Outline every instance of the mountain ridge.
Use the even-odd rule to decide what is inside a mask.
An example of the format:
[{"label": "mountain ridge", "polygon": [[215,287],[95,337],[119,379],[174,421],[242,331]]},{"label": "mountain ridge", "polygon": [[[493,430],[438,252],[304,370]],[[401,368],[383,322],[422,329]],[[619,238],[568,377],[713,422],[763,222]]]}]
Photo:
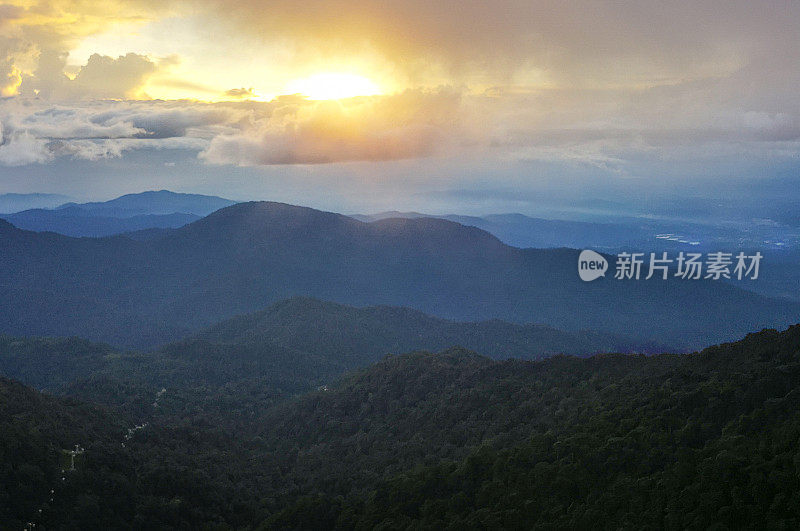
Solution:
[{"label": "mountain ridge", "polygon": [[39,208],[53,208],[71,199],[70,197],[61,194],[41,193],[5,193],[0,195],[0,214],[8,214],[18,212],[23,210]]},{"label": "mountain ridge", "polygon": [[104,202],[77,203],[73,202],[62,204],[52,208],[34,208],[0,216],[20,228],[38,232],[48,231],[75,237],[102,237],[149,229],[178,228],[209,214],[218,209],[235,204],[233,201],[213,196],[177,193],[165,190],[126,195]]},{"label": "mountain ridge", "polygon": [[[800,304],[769,299],[720,282],[670,280],[619,281],[609,277],[585,284],[576,276],[577,249],[519,249],[508,246],[483,230],[443,220],[419,219],[364,223],[342,215],[279,203],[253,202],[230,206],[183,227],[140,242],[124,236],[79,240],[52,234],[17,231],[0,243],[0,309],[4,310],[0,331],[20,335],[78,335],[126,346],[154,346],[235,315],[257,311],[278,300],[302,295],[357,306],[409,306],[428,314],[461,321],[500,319],[516,323],[540,323],[566,330],[592,329],[686,349],[733,338],[750,330],[789,324],[800,315]],[[75,296],[85,301],[73,305],[71,322],[83,324],[66,327],[57,316],[34,317],[38,309]]]},{"label": "mountain ridge", "polygon": [[516,325],[499,321],[461,323],[435,318],[409,308],[376,307],[357,308],[314,299],[299,297],[277,302],[262,311],[226,320],[190,337],[145,353],[121,351],[108,345],[74,337],[10,337],[0,335],[0,373],[39,389],[58,394],[78,391],[85,381],[122,380],[141,388],[183,385],[199,385],[208,393],[216,386],[234,386],[261,373],[261,386],[269,387],[271,382],[280,382],[282,387],[300,391],[341,376],[344,372],[369,366],[389,354],[420,350],[438,351],[457,346],[476,351],[492,359],[540,359],[563,353],[585,357],[601,352],[660,352],[662,345],[639,344],[626,338],[595,332],[570,333],[539,325]]},{"label": "mountain ridge", "polygon": [[58,206],[55,210],[61,210],[78,207],[85,211],[96,214],[113,212],[116,217],[150,214],[160,214],[183,213],[205,216],[217,210],[238,203],[231,200],[215,196],[177,192],[161,189],[127,194],[105,201],[78,203],[70,202]]}]

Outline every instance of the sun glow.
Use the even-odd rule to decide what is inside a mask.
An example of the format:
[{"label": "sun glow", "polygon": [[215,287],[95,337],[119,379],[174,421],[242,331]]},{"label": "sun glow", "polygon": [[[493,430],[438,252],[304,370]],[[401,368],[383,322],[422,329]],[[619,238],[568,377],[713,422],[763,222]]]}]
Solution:
[{"label": "sun glow", "polygon": [[286,94],[300,94],[312,100],[326,100],[348,98],[358,96],[378,95],[383,93],[377,84],[365,77],[353,74],[337,73],[320,73],[304,78],[294,80],[286,85]]}]

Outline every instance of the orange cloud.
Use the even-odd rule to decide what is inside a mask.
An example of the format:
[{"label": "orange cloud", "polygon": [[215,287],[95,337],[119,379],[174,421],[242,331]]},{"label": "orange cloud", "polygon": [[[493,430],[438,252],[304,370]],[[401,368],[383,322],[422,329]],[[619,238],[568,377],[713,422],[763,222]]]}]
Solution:
[{"label": "orange cloud", "polygon": [[456,92],[443,91],[435,92],[409,91],[399,95],[353,98],[348,100],[312,102],[303,100],[277,101],[268,114],[254,117],[252,125],[241,132],[216,136],[205,151],[200,154],[201,159],[210,164],[233,164],[242,166],[284,164],[313,164],[352,161],[378,161],[431,156],[442,153],[459,142],[466,130],[461,109],[461,95]]},{"label": "orange cloud", "polygon": [[[67,54],[82,38],[112,29],[117,24],[137,22],[145,22],[166,13],[166,3],[147,0],[114,0],[99,2],[84,0],[10,0],[0,6],[0,90],[5,95],[14,95],[21,87],[26,78],[39,74],[38,83],[45,85],[49,81],[60,85]],[[87,78],[102,65],[103,59],[95,59],[84,74]],[[121,71],[108,72],[113,75],[125,75]],[[102,81],[107,85],[114,82],[106,79]],[[45,83],[43,76],[50,76]]]}]

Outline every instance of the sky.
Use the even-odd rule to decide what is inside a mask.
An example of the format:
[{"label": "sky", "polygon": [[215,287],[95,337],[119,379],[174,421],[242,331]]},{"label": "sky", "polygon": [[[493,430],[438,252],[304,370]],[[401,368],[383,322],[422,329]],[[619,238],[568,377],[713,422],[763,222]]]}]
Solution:
[{"label": "sky", "polygon": [[394,209],[445,213],[534,212],[554,203],[571,209],[597,208],[657,215],[695,202],[734,212],[745,202],[754,217],[759,206],[794,205],[800,176],[800,2],[772,1],[627,2],[355,0],[309,1],[136,0],[15,0],[0,4],[0,192],[53,192],[92,201],[153,188],[205,193],[240,199],[270,199],[347,212],[371,212]]}]

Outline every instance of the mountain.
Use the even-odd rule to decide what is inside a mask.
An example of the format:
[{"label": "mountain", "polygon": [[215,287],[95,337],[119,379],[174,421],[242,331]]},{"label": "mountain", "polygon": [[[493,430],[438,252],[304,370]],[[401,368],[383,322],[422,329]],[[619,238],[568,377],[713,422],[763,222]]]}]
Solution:
[{"label": "mountain", "polygon": [[520,324],[538,323],[566,330],[589,329],[684,348],[730,339],[749,330],[788,324],[800,316],[799,303],[769,299],[721,282],[670,280],[626,281],[604,278],[585,284],[576,275],[578,251],[567,249],[516,249],[482,230],[439,219],[389,219],[366,224],[346,216],[278,203],[239,203],[156,238],[133,239],[122,236],[94,239],[76,239],[49,233],[26,232],[0,221],[0,332],[16,335],[75,335],[129,347],[149,347],[179,338],[233,315],[257,311],[277,300],[302,295],[358,306],[371,305],[405,306],[443,318],[465,321],[500,319]]},{"label": "mountain", "polygon": [[[357,308],[306,298],[297,298],[278,302],[261,312],[237,317],[214,326],[189,339],[170,344],[148,353],[126,352],[78,338],[21,338],[0,336],[0,374],[44,391],[142,411],[158,389],[180,387],[185,397],[207,409],[216,407],[233,388],[243,396],[258,396],[260,407],[331,382],[350,370],[366,367],[382,359],[386,354],[418,350],[435,350],[464,345],[495,359],[540,359],[560,353],[586,355],[602,352],[658,351],[658,345],[643,345],[607,334],[591,332],[570,333],[538,325],[519,325],[498,321],[462,323],[434,318],[410,309],[385,307]],[[228,407],[239,412],[254,404],[252,399]],[[120,384],[127,389],[120,401]]]},{"label": "mountain", "polygon": [[19,338],[0,335],[0,375],[23,382],[27,385],[52,394],[62,394],[69,385],[105,370],[123,355],[108,345],[95,343],[78,338]]},{"label": "mountain", "polygon": [[[105,521],[97,513],[91,514],[92,500],[111,501],[109,483],[101,484],[107,480],[115,481],[108,474],[108,463],[114,463],[116,474],[124,474],[119,447],[129,423],[99,408],[70,400],[58,399],[32,390],[16,382],[0,377],[0,456],[4,463],[0,470],[0,529],[21,529],[32,521],[40,523],[50,519],[52,514],[59,519],[66,513],[75,513],[69,519],[79,527],[93,527]],[[68,451],[74,449],[76,444],[91,452],[92,460],[87,460],[77,457],[78,470],[65,475],[63,469],[69,467]],[[104,512],[112,512],[121,506],[118,502],[105,507]],[[61,520],[60,528],[75,527],[65,525],[67,521]],[[95,481],[92,477],[103,477],[102,481]]]},{"label": "mountain", "polygon": [[430,216],[416,212],[400,212],[392,211],[371,215],[358,215],[353,218],[368,222],[391,218],[415,219],[422,217],[434,217],[480,228],[492,234],[505,243],[519,248],[562,248],[592,249],[614,254],[622,252],[668,252],[674,257],[680,252],[706,253],[721,251],[736,253],[742,251],[749,255],[759,251],[764,257],[763,263],[768,264],[757,281],[744,283],[748,289],[768,296],[800,300],[800,275],[797,271],[797,256],[800,252],[800,227],[767,219],[719,220],[715,223],[671,218],[615,216],[606,221],[579,221],[534,218],[519,214],[494,214],[481,217],[457,215]]},{"label": "mountain", "polygon": [[[504,529],[737,528],[795,529],[800,522],[797,444],[800,425],[800,325],[781,332],[767,330],[693,354],[601,355],[589,358],[558,356],[538,361],[490,359],[461,348],[395,355],[296,398],[270,402],[269,397],[242,394],[248,390],[229,385],[215,408],[195,401],[178,382],[148,396],[147,407],[136,411],[47,396],[0,377],[0,522],[13,529],[32,521],[42,528],[152,528],[367,529],[500,528]],[[107,383],[102,390],[124,403],[127,386]],[[72,463],[68,451],[77,445],[81,451]],[[27,352],[54,345],[40,342]]]},{"label": "mountain", "polygon": [[22,229],[39,232],[49,231],[69,236],[80,237],[100,237],[147,229],[162,228],[177,228],[201,218],[194,214],[182,213],[160,214],[145,214],[128,217],[112,217],[95,215],[92,211],[76,206],[71,206],[54,210],[34,209],[3,216],[5,220]]},{"label": "mountain", "polygon": [[707,528],[790,528],[800,523],[800,510],[794,501],[799,491],[796,440],[800,433],[800,326],[781,333],[769,330],[692,355],[628,356],[606,355],[585,359],[557,357],[538,362],[517,361],[496,362],[459,349],[438,354],[418,353],[389,358],[335,386],[274,408],[265,414],[260,435],[277,456],[275,466],[287,471],[284,481],[293,487],[266,527],[272,529],[315,527],[407,529],[461,528],[534,529]]},{"label": "mountain", "polygon": [[607,216],[603,221],[582,221],[535,218],[516,213],[486,215],[481,217],[450,214],[446,215],[431,215],[414,212],[389,211],[370,215],[353,215],[355,219],[366,222],[393,218],[414,219],[429,217],[457,222],[464,225],[478,227],[494,235],[503,242],[516,247],[550,248],[555,247],[588,248],[602,250],[607,252],[634,249],[638,251],[715,251],[719,249],[736,250],[759,250],[763,252],[778,253],[797,249],[798,229],[789,225],[762,219],[732,220],[720,220],[716,223],[656,217]]},{"label": "mountain", "polygon": [[55,194],[32,193],[30,194],[6,193],[7,194],[0,194],[0,213],[13,213],[30,209],[34,209],[53,208],[64,203],[71,198],[63,195]]},{"label": "mountain", "polygon": [[522,359],[540,359],[557,354],[584,356],[604,352],[664,352],[668,347],[651,344],[639,344],[628,339],[598,332],[566,332],[542,325],[520,325],[498,320],[478,322],[458,322],[432,317],[413,309],[387,306],[358,308],[309,298],[295,298],[279,302],[260,312],[236,317],[213,326],[197,335],[197,339],[215,343],[232,344],[275,344],[319,355],[332,355],[352,368],[376,362],[386,354],[422,350],[436,351],[455,346],[461,346],[495,359],[517,358]]},{"label": "mountain", "polygon": [[519,248],[587,248],[609,250],[628,247],[643,248],[643,244],[650,245],[655,242],[654,235],[658,232],[645,222],[609,223],[544,219],[531,217],[520,214],[494,214],[481,217],[460,215],[429,215],[416,212],[389,211],[371,215],[355,215],[354,218],[366,222],[370,222],[393,218],[414,219],[429,217],[451,221],[464,225],[477,227],[492,234],[505,243]]},{"label": "mountain", "polygon": [[0,529],[146,529],[196,529],[219,526],[220,522],[228,522],[227,528],[242,527],[242,521],[257,522],[264,518],[251,502],[257,498],[249,487],[231,476],[225,481],[229,469],[247,471],[246,460],[256,455],[252,444],[244,445],[234,438],[206,426],[185,427],[157,425],[158,405],[151,405],[148,417],[134,418],[80,401],[52,397],[32,390],[14,381],[0,378],[0,456],[4,463],[0,470]]},{"label": "mountain", "polygon": [[126,195],[106,202],[84,203],[66,203],[52,209],[36,208],[5,215],[1,217],[18,228],[39,232],[50,231],[69,236],[80,237],[101,237],[142,230],[178,228],[219,209],[236,203],[232,201],[216,197],[191,194],[183,194],[162,190]]},{"label": "mountain", "polygon": [[191,214],[202,217],[222,208],[236,204],[234,201],[214,196],[180,193],[164,190],[160,190],[124,195],[108,201],[83,203],[66,203],[58,207],[58,209],[68,209],[76,206],[94,216],[107,217],[130,217],[144,215],[163,215],[177,213]]}]

